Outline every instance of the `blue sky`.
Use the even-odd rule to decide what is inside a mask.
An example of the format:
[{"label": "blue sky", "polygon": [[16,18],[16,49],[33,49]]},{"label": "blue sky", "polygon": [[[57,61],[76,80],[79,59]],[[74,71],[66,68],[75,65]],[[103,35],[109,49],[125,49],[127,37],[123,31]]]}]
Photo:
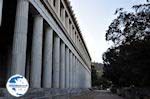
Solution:
[{"label": "blue sky", "polygon": [[120,8],[122,7],[126,9],[124,10],[130,10],[131,6],[135,4],[145,3],[147,1],[145,0],[70,0],[74,11],[76,16],[85,41],[88,48],[90,54],[92,58],[92,61],[98,62],[102,62],[102,55],[107,49],[111,44],[105,41],[105,34],[108,27],[112,21],[116,16],[115,17],[114,13],[116,9],[116,8]]}]

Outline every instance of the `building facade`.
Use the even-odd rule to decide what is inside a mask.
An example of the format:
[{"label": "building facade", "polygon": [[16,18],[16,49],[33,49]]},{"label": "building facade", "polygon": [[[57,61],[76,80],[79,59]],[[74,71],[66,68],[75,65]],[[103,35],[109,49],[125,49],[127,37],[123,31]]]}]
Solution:
[{"label": "building facade", "polygon": [[88,51],[82,35],[75,17],[68,0],[0,0],[0,86],[5,87],[6,82],[8,78],[12,75],[16,74],[20,74],[26,77],[28,80],[31,88],[91,88],[91,58]]}]

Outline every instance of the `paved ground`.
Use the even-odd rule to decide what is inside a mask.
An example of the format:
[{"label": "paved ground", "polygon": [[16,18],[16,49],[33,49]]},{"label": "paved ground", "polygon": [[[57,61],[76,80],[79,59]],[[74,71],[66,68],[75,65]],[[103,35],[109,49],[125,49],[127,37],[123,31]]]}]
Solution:
[{"label": "paved ground", "polygon": [[98,91],[93,91],[93,92],[81,95],[77,95],[76,97],[76,95],[70,96],[58,96],[51,98],[54,99],[125,99],[121,97],[113,94],[109,92],[105,91],[100,91],[96,90]]}]

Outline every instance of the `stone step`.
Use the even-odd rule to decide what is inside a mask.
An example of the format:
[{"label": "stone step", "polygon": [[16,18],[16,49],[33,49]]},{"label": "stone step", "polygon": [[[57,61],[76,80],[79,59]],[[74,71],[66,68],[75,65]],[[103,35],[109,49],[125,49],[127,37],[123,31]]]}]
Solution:
[{"label": "stone step", "polygon": [[[30,88],[26,94],[22,97],[19,98],[22,99],[30,99],[28,98],[33,99],[52,99],[53,97],[57,99],[57,96],[62,96],[62,98],[60,99],[64,99],[63,98],[63,96],[72,95],[79,95],[81,94],[90,92],[90,90],[88,89],[58,89],[52,88],[48,89],[42,88]],[[0,88],[0,99],[16,99],[16,98],[12,96],[8,93],[7,89],[3,88]],[[65,99],[65,96],[64,98]]]}]

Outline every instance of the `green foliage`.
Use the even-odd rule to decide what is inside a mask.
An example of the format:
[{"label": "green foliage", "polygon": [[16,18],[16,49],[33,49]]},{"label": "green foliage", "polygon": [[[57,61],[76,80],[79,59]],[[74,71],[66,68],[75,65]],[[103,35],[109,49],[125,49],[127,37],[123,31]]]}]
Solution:
[{"label": "green foliage", "polygon": [[97,86],[98,84],[97,85],[98,79],[98,75],[97,77],[96,68],[95,70],[94,66],[92,66],[92,74],[91,72],[92,76],[92,86]]},{"label": "green foliage", "polygon": [[104,77],[100,77],[98,74],[97,69],[96,71],[95,66],[92,66],[92,86],[95,87],[95,86],[102,89],[108,88],[111,84],[111,82],[107,79]]},{"label": "green foliage", "polygon": [[119,11],[116,12],[120,15],[114,20],[113,21],[109,27],[109,29],[107,31],[106,36],[106,40],[109,41],[111,40],[115,45],[116,46],[118,46],[122,44],[129,44],[131,42],[135,42],[133,41],[148,39],[146,38],[150,36],[150,30],[149,32],[150,26],[150,4],[146,4],[142,5],[137,5],[132,7],[135,9],[135,12],[126,13],[128,12],[124,11],[123,13],[122,9]]},{"label": "green foliage", "polygon": [[150,86],[150,4],[142,4],[144,5],[139,5],[133,6],[134,12],[124,12],[122,10],[115,12],[120,15],[111,23],[108,30],[107,31],[106,35],[106,39],[107,41],[111,41],[115,44],[114,45],[106,51],[103,56],[104,64],[104,76],[106,77],[113,82],[114,85],[119,86],[130,86],[132,85],[144,87],[142,86]]}]

